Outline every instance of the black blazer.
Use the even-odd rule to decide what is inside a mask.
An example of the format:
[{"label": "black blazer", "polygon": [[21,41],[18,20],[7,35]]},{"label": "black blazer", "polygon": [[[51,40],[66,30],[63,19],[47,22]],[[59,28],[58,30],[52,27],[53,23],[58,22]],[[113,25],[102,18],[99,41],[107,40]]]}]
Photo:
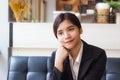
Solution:
[{"label": "black blazer", "polygon": [[[101,80],[102,77],[105,71],[106,67],[106,62],[107,58],[104,50],[100,48],[90,45],[83,41],[83,53],[81,63],[79,68],[78,79],[79,80]],[[72,74],[69,62],[69,57],[66,58],[64,62],[63,67],[64,71],[62,72],[60,72],[55,66],[54,68],[55,53],[56,53],[55,50],[52,54],[51,58],[50,67],[50,80],[73,80]]]}]

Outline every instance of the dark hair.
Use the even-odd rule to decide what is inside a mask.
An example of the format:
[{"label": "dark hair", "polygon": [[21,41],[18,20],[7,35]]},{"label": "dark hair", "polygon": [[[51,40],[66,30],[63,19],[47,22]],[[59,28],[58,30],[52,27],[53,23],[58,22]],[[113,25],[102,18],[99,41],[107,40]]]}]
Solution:
[{"label": "dark hair", "polygon": [[79,19],[76,17],[78,16],[76,16],[72,13],[60,13],[56,18],[54,22],[53,27],[54,34],[56,37],[57,39],[57,31],[58,27],[60,24],[61,23],[65,20],[67,19],[68,20],[73,24],[76,25],[80,30],[81,26]]}]

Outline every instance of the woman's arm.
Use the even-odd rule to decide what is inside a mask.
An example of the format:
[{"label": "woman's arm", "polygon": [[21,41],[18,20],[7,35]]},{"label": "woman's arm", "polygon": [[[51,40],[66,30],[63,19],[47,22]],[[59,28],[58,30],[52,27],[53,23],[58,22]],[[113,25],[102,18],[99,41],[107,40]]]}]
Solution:
[{"label": "woman's arm", "polygon": [[69,50],[68,50],[65,48],[61,46],[62,47],[58,48],[56,52],[53,52],[50,60],[50,70],[51,68],[50,73],[50,80],[61,80],[61,76],[63,71],[63,65],[64,61],[69,54]]},{"label": "woman's arm", "polygon": [[62,72],[59,71],[54,65],[55,60],[55,56],[56,52],[54,51],[51,56],[50,59],[50,66],[49,64],[50,68],[49,67],[50,71],[50,76],[49,80],[60,80],[60,79]]},{"label": "woman's arm", "polygon": [[54,66],[61,72],[63,72],[63,63],[66,58],[69,54],[70,52],[69,51],[71,50],[66,49],[66,48],[62,46],[58,48],[56,52],[55,58],[55,62]]}]

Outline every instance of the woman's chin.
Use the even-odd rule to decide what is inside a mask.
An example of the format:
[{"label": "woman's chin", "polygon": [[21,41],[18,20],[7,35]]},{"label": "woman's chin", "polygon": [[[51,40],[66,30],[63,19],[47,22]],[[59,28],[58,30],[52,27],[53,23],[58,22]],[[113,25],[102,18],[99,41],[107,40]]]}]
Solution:
[{"label": "woman's chin", "polygon": [[68,49],[72,49],[72,46],[64,46]]}]

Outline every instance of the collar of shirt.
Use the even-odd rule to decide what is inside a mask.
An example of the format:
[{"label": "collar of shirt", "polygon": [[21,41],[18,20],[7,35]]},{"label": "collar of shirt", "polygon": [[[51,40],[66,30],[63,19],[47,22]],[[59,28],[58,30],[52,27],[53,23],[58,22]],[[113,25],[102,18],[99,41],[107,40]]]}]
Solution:
[{"label": "collar of shirt", "polygon": [[82,42],[80,50],[77,57],[76,58],[75,62],[73,62],[73,60],[71,56],[69,54],[70,65],[73,77],[74,80],[77,80],[79,71],[79,68],[81,61],[83,49],[83,44]]},{"label": "collar of shirt", "polygon": [[[81,47],[77,57],[76,58],[75,63],[76,63],[80,64],[82,56],[83,48],[83,43],[81,43]],[[72,63],[73,65],[73,60],[71,56],[72,55],[69,55],[69,59]]]}]

